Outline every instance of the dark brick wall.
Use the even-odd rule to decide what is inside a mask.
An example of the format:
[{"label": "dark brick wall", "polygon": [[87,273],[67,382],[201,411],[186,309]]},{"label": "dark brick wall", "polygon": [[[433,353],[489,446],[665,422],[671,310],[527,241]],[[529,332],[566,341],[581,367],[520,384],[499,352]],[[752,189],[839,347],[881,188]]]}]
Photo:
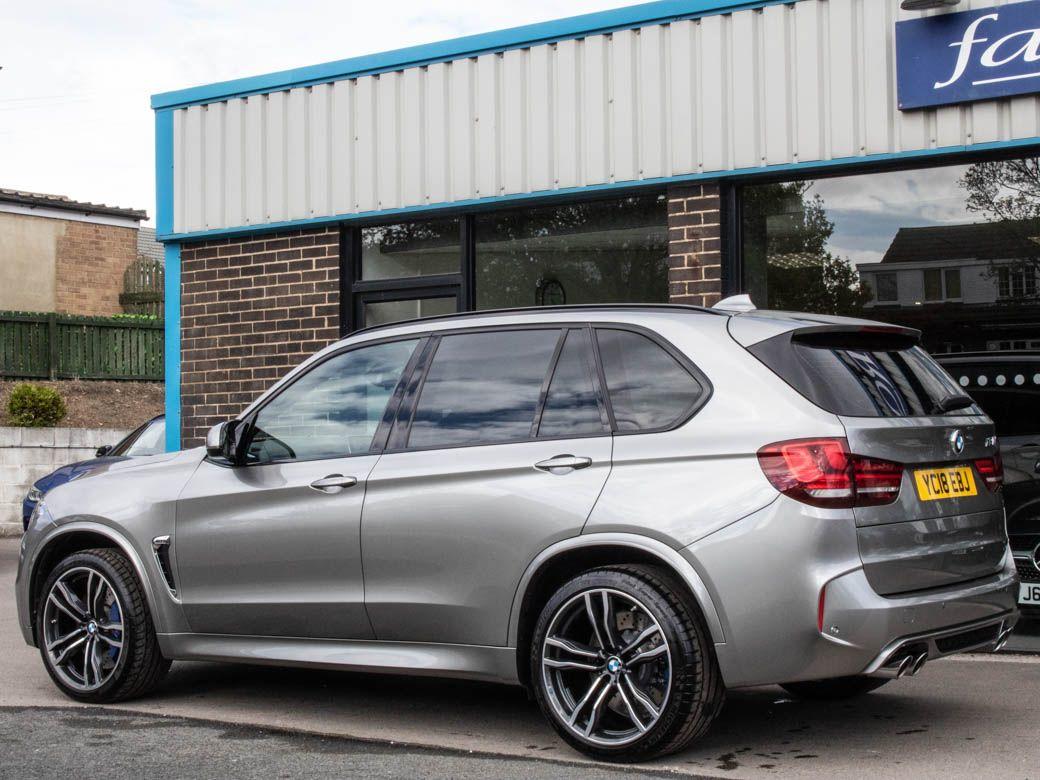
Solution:
[{"label": "dark brick wall", "polygon": [[669,288],[670,302],[677,303],[711,306],[721,298],[721,204],[718,184],[671,187],[668,193],[668,219],[670,248],[669,269]]},{"label": "dark brick wall", "polygon": [[224,239],[182,245],[182,274],[182,388],[182,447],[200,445],[211,425],[234,416],[274,382],[309,355],[339,337],[339,228],[323,228],[236,239]]}]

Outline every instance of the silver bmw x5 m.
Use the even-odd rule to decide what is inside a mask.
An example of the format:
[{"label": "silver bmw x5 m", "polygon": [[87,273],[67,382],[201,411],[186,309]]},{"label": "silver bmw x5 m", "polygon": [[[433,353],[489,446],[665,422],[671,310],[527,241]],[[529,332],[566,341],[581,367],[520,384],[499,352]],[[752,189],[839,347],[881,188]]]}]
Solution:
[{"label": "silver bmw x5 m", "polygon": [[863,694],[953,652],[998,648],[1016,622],[1016,581],[1000,493],[1002,470],[992,423],[918,344],[918,332],[860,320],[797,314],[668,306],[599,306],[493,312],[421,320],[362,331],[324,350],[296,368],[233,420],[213,427],[203,448],[106,465],[47,494],[24,537],[16,587],[21,629],[61,691],[80,701],[110,702],[145,693],[159,682],[174,659],[203,659],[477,678],[528,686],[562,739],[594,757],[630,762],[678,750],[709,729],[729,688],[778,683],[798,696],[835,698]]}]

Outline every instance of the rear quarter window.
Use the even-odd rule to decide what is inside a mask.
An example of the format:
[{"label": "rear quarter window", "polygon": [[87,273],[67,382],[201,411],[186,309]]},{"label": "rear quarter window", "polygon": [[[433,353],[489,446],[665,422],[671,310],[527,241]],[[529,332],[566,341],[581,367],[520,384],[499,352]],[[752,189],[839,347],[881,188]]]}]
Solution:
[{"label": "rear quarter window", "polygon": [[618,431],[623,433],[658,430],[673,426],[688,417],[705,396],[706,388],[674,357],[661,346],[646,336],[631,331],[611,329],[597,329],[596,336],[609,397]]}]

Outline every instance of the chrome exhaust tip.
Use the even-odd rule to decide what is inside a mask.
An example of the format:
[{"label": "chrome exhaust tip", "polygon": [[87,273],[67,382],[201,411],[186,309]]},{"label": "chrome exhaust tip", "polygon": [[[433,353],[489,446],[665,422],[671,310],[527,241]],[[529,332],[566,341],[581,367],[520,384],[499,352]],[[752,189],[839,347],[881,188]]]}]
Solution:
[{"label": "chrome exhaust tip", "polygon": [[912,666],[909,672],[908,671],[909,676],[916,676],[923,668],[928,660],[928,652],[923,652],[914,659]]},{"label": "chrome exhaust tip", "polygon": [[901,678],[909,673],[914,663],[914,657],[910,655],[906,655],[899,664],[897,670],[896,679]]},{"label": "chrome exhaust tip", "polygon": [[993,652],[999,652],[1007,643],[1013,631],[1014,630],[1010,628],[1005,629],[999,634],[993,649]]}]

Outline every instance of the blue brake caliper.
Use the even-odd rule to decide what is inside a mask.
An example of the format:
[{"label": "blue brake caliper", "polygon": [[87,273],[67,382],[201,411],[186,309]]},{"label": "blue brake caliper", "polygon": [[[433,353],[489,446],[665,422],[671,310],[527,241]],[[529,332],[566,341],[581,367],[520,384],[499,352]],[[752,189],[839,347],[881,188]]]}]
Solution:
[{"label": "blue brake caliper", "polygon": [[[108,610],[108,618],[111,623],[121,623],[121,617],[118,604],[113,601]],[[117,659],[119,652],[119,648],[115,647],[110,647],[108,654],[113,661]],[[117,631],[112,632],[113,639],[121,640],[123,632]]]}]

